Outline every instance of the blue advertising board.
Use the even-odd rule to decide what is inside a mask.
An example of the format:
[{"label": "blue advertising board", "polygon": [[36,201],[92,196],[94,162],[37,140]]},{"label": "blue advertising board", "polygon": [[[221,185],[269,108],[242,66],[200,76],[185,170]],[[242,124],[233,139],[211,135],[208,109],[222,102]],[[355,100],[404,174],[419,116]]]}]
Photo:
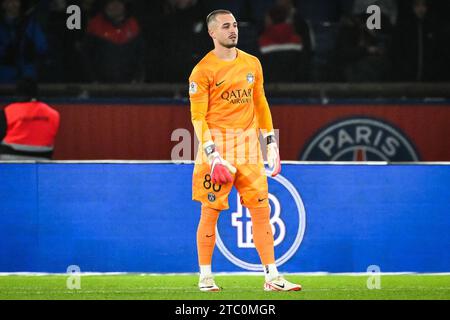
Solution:
[{"label": "blue advertising board", "polygon": [[[192,164],[151,163],[0,163],[0,272],[65,272],[69,265],[78,265],[82,272],[149,272],[162,273],[197,272],[196,232],[200,211],[200,204],[191,200]],[[400,165],[375,165],[357,164],[349,165],[284,163],[281,176],[269,179],[271,218],[274,234],[276,256],[281,272],[365,272],[369,265],[378,265],[382,272],[450,272],[450,166],[416,164]],[[230,209],[221,213],[218,224],[216,249],[213,258],[213,272],[255,271],[261,270],[252,240],[249,212],[240,205],[237,193],[234,189],[229,198]]]}]

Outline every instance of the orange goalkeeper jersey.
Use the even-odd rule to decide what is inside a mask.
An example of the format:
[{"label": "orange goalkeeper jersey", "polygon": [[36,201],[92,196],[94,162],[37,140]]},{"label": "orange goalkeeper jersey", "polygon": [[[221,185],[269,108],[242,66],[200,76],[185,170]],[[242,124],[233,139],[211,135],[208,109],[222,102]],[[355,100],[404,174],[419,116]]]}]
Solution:
[{"label": "orange goalkeeper jersey", "polygon": [[189,79],[189,91],[191,106],[191,114],[196,134],[202,144],[209,140],[214,140],[218,149],[222,149],[221,143],[215,140],[218,131],[224,134],[228,129],[235,132],[261,129],[268,132],[273,131],[272,119],[267,101],[264,93],[263,82],[263,74],[261,64],[257,58],[236,48],[238,57],[231,61],[226,61],[219,59],[212,50],[194,67]]}]

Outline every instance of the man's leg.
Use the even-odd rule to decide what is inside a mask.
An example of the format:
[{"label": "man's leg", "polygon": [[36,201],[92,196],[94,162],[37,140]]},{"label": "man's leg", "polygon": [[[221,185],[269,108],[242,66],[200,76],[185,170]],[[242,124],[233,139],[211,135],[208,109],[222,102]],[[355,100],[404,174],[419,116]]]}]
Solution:
[{"label": "man's leg", "polygon": [[199,289],[202,291],[219,291],[220,289],[214,282],[211,269],[211,265],[212,257],[215,245],[215,238],[216,240],[215,230],[220,211],[202,205],[201,216],[198,226],[197,233],[197,246],[198,258],[200,269]]},{"label": "man's leg", "polygon": [[[197,230],[197,243],[198,259],[200,267],[204,266],[211,266],[212,257],[215,245],[215,238],[216,240],[215,230],[220,211],[215,209],[210,208],[202,205],[201,215]],[[203,274],[206,275],[210,275],[211,271],[209,271],[209,274]],[[202,269],[201,274],[202,276]]]},{"label": "man's leg", "polygon": [[264,269],[266,281],[273,279],[279,276],[275,263],[274,244],[274,240],[272,230],[270,223],[270,211],[269,207],[263,207],[259,208],[249,208],[251,215],[253,236],[253,240]]},{"label": "man's leg", "polygon": [[199,289],[202,291],[219,291],[220,289],[215,283],[212,274],[211,267],[212,257],[215,245],[215,241],[216,237],[215,232],[217,222],[220,211],[228,209],[228,195],[232,187],[232,183],[220,186],[212,183],[210,175],[210,168],[208,164],[203,165],[196,165],[194,169],[193,180],[193,199],[201,202],[202,206],[200,219],[197,230],[197,244],[198,258],[200,270]]},{"label": "man's leg", "polygon": [[235,185],[240,195],[242,205],[249,208],[252,221],[253,240],[265,272],[265,280],[264,289],[268,291],[296,291],[301,290],[301,286],[289,282],[279,275],[275,262],[274,247],[274,239],[270,222],[270,213],[267,178],[265,174],[264,166],[261,164],[254,165],[251,164],[238,167],[238,173],[236,177]]},{"label": "man's leg", "polygon": [[270,207],[263,207],[259,208],[249,208],[251,214],[253,237],[254,243],[264,268],[265,278],[264,290],[269,291],[297,291],[301,290],[301,286],[288,281],[279,275],[275,262],[274,249],[274,240],[272,230],[270,223]]}]

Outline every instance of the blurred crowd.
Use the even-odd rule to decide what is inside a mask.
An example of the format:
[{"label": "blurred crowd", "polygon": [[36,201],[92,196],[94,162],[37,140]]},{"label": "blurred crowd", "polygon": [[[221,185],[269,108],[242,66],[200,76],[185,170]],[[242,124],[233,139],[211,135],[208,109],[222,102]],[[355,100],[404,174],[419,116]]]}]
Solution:
[{"label": "blurred crowd", "polygon": [[[266,82],[362,82],[421,81],[425,82],[450,81],[450,2],[445,0],[228,0],[29,0],[1,0],[0,37],[0,83],[13,83],[22,78],[32,78],[49,83],[131,83],[154,82],[186,82],[193,66],[213,47],[205,25],[205,17],[210,11],[220,8],[232,10],[239,23],[239,48],[259,57],[263,65]],[[69,30],[66,25],[67,17],[66,8],[74,3],[81,8],[81,30]],[[374,3],[381,8],[381,29],[369,30],[366,25],[367,17],[366,8]]]}]

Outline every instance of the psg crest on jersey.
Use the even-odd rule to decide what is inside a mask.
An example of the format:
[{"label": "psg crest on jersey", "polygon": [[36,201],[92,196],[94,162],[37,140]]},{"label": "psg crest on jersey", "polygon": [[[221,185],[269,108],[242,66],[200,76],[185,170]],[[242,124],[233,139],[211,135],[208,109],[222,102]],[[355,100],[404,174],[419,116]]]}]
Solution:
[{"label": "psg crest on jersey", "polygon": [[254,75],[252,73],[248,73],[246,77],[247,78],[247,82],[250,84],[252,84],[254,81]]},{"label": "psg crest on jersey", "polygon": [[306,145],[299,158],[304,161],[386,161],[390,162],[397,161],[418,161],[419,157],[412,143],[406,135],[392,125],[384,121],[377,119],[365,117],[351,117],[327,125],[319,130],[310,140]]}]

